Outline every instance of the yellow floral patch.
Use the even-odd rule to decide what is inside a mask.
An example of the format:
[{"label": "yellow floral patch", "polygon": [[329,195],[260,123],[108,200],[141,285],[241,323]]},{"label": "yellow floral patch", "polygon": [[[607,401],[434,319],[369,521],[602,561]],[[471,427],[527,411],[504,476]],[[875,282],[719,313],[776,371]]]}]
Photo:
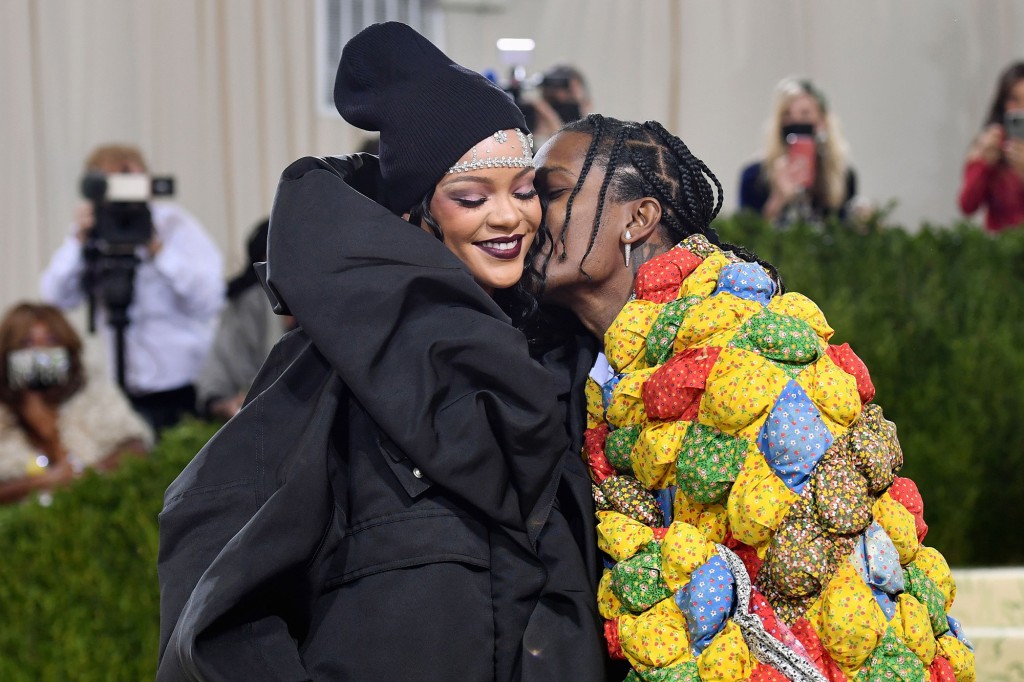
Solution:
[{"label": "yellow floral patch", "polygon": [[707,379],[706,388],[699,407],[698,420],[731,435],[735,435],[749,427],[754,423],[765,419],[789,380],[788,375],[769,361],[751,351],[734,348],[724,348]]},{"label": "yellow floral patch", "polygon": [[690,296],[708,297],[716,289],[721,271],[729,263],[729,259],[721,252],[714,252],[706,257],[703,261],[684,281],[679,294],[679,298]]},{"label": "yellow floral patch", "polygon": [[823,645],[835,661],[851,679],[878,645],[887,630],[888,624],[886,617],[874,598],[870,589],[858,573],[852,562],[843,562],[823,593],[821,607],[819,636]]},{"label": "yellow floral patch", "polygon": [[953,636],[943,636],[937,639],[938,654],[947,659],[951,664],[957,682],[976,682],[974,653],[962,642]]},{"label": "yellow floral patch", "polygon": [[675,483],[675,465],[682,441],[692,422],[680,421],[651,423],[642,431],[639,439],[632,452],[632,462],[634,475],[647,489],[656,490],[667,487]]},{"label": "yellow floral patch", "polygon": [[587,414],[587,429],[595,428],[599,425],[604,423],[605,419],[602,392],[601,386],[592,377],[588,377],[585,386],[585,391]]},{"label": "yellow floral patch", "polygon": [[653,531],[650,527],[618,512],[612,511],[598,511],[596,515],[598,520],[597,532],[599,549],[609,555],[617,562],[633,556],[641,548],[654,539]]},{"label": "yellow floral patch", "polygon": [[796,380],[821,414],[822,420],[834,437],[839,437],[851,427],[860,415],[862,405],[855,378],[838,367],[828,355],[822,355],[817,361],[799,374]]},{"label": "yellow floral patch", "polygon": [[642,424],[648,421],[642,394],[642,386],[657,368],[648,368],[629,373],[623,376],[613,390],[612,397],[607,409],[606,418],[609,424],[616,428],[620,428],[636,424]]},{"label": "yellow floral patch", "polygon": [[727,503],[728,517],[733,537],[746,544],[756,547],[766,544],[798,497],[769,467],[763,456],[755,449],[747,457],[730,493]]},{"label": "yellow floral patch", "polygon": [[599,612],[602,618],[610,620],[627,613],[625,609],[612,588],[612,571],[606,568],[603,573],[599,584],[597,597],[598,601]]},{"label": "yellow floral patch", "polygon": [[662,569],[661,577],[670,588],[675,591],[687,584],[693,572],[702,565],[716,552],[715,547],[699,530],[690,524],[674,521],[661,543]]},{"label": "yellow floral patch", "polygon": [[674,353],[678,353],[688,348],[704,346],[725,346],[745,322],[764,308],[760,303],[737,297],[731,294],[723,293],[696,303],[686,310],[673,346]]},{"label": "yellow floral patch", "polygon": [[913,515],[901,504],[891,497],[888,493],[884,493],[875,503],[873,509],[874,518],[880,524],[895,546],[899,554],[900,563],[905,566],[914,560],[920,547]]},{"label": "yellow floral patch", "polygon": [[604,341],[605,353],[611,367],[617,372],[628,372],[647,367],[646,352],[646,340],[654,323],[664,305],[637,299],[628,302],[617,316],[605,334]]},{"label": "yellow floral patch", "polygon": [[915,653],[925,666],[930,666],[936,652],[936,643],[933,633],[927,608],[911,595],[904,592],[897,597],[897,612],[889,624],[911,651]]},{"label": "yellow floral patch", "polygon": [[692,659],[685,621],[672,597],[660,602],[638,617],[624,616],[619,620],[619,634],[621,647],[628,660],[636,667],[666,667],[687,662]]},{"label": "yellow floral patch", "polygon": [[947,562],[939,551],[931,547],[921,546],[915,558],[914,562],[936,586],[941,592],[945,601],[944,609],[948,613],[955,599],[956,593],[956,586]]},{"label": "yellow floral patch", "polygon": [[779,314],[788,315],[806,322],[824,342],[828,342],[834,333],[821,310],[812,300],[797,292],[789,292],[772,298],[767,307],[772,311]]},{"label": "yellow floral patch", "polygon": [[736,682],[749,679],[753,669],[754,659],[744,641],[739,626],[731,619],[700,655],[697,660],[698,669],[702,682]]}]

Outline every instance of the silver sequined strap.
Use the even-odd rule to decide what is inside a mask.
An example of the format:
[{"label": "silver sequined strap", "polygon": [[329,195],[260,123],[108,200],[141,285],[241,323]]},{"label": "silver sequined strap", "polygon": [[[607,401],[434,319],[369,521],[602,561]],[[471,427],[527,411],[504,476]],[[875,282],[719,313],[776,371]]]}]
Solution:
[{"label": "silver sequined strap", "polygon": [[773,667],[794,682],[828,682],[827,678],[809,661],[784,645],[767,632],[758,616],[750,612],[751,584],[744,564],[736,554],[723,545],[716,545],[719,556],[727,563],[735,581],[737,602],[735,612],[731,619],[739,625],[744,639],[755,658],[762,663]]}]

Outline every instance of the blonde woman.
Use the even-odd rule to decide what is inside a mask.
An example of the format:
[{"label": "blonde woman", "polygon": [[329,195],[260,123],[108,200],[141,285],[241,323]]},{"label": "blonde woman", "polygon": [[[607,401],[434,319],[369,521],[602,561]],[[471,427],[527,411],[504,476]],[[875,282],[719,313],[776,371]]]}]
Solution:
[{"label": "blonde woman", "polygon": [[819,220],[829,216],[845,217],[849,203],[856,193],[856,175],[848,160],[848,150],[835,115],[830,110],[824,94],[808,79],[786,78],[776,88],[775,102],[769,123],[765,158],[744,168],[740,179],[740,208],[758,212],[768,220],[786,223],[796,219]]}]

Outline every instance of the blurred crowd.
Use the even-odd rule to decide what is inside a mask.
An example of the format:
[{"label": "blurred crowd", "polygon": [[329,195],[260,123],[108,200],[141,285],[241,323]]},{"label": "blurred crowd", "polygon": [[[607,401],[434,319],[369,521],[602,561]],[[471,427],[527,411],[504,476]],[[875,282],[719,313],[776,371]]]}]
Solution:
[{"label": "blurred crowd", "polygon": [[[177,202],[157,195],[141,150],[122,144],[103,144],[84,161],[85,176],[102,181],[96,194],[75,208],[67,236],[40,277],[40,302],[19,302],[4,313],[0,327],[0,503],[47,498],[51,491],[91,469],[102,472],[117,466],[125,457],[144,455],[162,431],[189,416],[226,421],[242,409],[249,386],[276,340],[294,324],[290,318],[274,315],[253,265],[266,259],[268,220],[258,220],[248,236],[243,267],[224,282],[222,255],[202,224]],[[858,196],[858,178],[836,113],[823,88],[807,78],[787,77],[777,85],[766,125],[766,141],[756,160],[739,170],[738,210],[756,213],[781,228],[793,223],[836,220],[855,226],[877,209]],[[999,231],[1024,225],[1024,61],[1009,65],[998,78],[988,113],[965,156],[958,206],[966,217],[983,210],[986,230]],[[595,110],[582,71],[564,63],[547,70],[529,92],[514,82],[509,90],[525,114],[539,146],[560,127]],[[90,320],[103,334],[108,371],[104,374],[86,366],[82,339],[63,314],[84,304]],[[367,139],[360,152],[377,154],[377,140]]]}]

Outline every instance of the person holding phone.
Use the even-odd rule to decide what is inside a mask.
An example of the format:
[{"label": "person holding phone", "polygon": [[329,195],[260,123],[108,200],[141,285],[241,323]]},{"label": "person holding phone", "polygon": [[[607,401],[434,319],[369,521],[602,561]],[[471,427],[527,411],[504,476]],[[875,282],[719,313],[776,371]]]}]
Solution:
[{"label": "person holding phone", "polygon": [[829,216],[845,217],[848,204],[856,194],[856,175],[847,158],[847,145],[841,134],[836,116],[830,111],[825,95],[807,79],[785,78],[776,88],[776,95],[764,158],[745,167],[740,178],[740,208],[757,212],[767,219],[783,224],[799,220],[820,220]]},{"label": "person holding phone", "polygon": [[959,206],[964,215],[971,215],[982,207],[986,206],[985,229],[995,232],[1024,224],[1024,62],[1015,62],[1006,68],[999,78],[994,98],[983,128],[973,142],[965,161],[963,181],[959,196]]},{"label": "person holding phone", "polygon": [[44,304],[23,303],[13,306],[0,321],[0,489],[0,503],[16,502],[34,493],[42,495],[71,481],[85,469],[107,470],[116,467],[124,453],[143,453],[153,444],[152,431],[116,387],[102,379],[88,380],[82,362],[82,341],[58,309]]}]

